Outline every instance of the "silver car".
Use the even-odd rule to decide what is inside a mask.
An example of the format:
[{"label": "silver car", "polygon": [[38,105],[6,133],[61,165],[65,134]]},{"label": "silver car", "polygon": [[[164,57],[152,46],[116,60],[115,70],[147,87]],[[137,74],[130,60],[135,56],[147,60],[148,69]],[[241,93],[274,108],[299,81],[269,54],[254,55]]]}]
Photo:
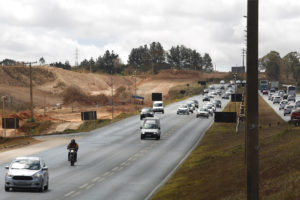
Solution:
[{"label": "silver car", "polygon": [[284,109],[284,114],[283,112],[284,116],[285,116],[289,114],[291,114],[292,110],[296,107],[295,106],[291,104],[287,104],[289,105],[286,105]]},{"label": "silver car", "polygon": [[11,189],[23,188],[24,189],[37,189],[41,192],[48,189],[49,183],[49,179],[48,168],[45,163],[41,158],[37,157],[17,157],[10,165],[5,167],[8,170],[5,176],[5,191],[9,191]]},{"label": "silver car", "polygon": [[180,105],[177,110],[177,114],[179,115],[180,114],[184,114],[189,115],[190,113],[190,111],[187,105],[183,104],[184,105]]}]

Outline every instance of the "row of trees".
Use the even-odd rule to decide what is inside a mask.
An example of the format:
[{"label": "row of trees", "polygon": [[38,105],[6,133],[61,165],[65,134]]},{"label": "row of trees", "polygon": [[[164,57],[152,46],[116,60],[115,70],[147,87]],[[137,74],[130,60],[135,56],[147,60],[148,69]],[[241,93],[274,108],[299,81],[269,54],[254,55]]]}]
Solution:
[{"label": "row of trees", "polygon": [[[122,73],[125,71],[135,70],[137,68],[141,71],[146,72],[151,70],[153,74],[162,69],[169,69],[173,68],[180,69],[192,69],[202,71],[211,72],[213,69],[212,59],[208,53],[205,53],[202,57],[200,53],[193,49],[188,48],[182,45],[173,46],[170,50],[166,51],[163,47],[159,42],[153,42],[148,45],[146,44],[142,46],[132,49],[128,57],[128,64],[123,64],[118,54],[113,51],[107,50],[105,53],[94,60],[94,58],[84,59],[77,68],[81,69],[85,69],[89,71],[94,72],[101,71],[107,73]],[[67,60],[65,63],[57,62],[49,64],[52,66],[69,70],[72,68]],[[3,65],[15,65],[17,61],[6,59],[2,61]],[[39,64],[43,66],[46,62],[43,57],[39,59]]]},{"label": "row of trees", "polygon": [[281,57],[279,53],[275,51],[271,51],[266,55],[259,60],[260,62],[260,69],[262,69],[266,71],[267,78],[270,80],[279,80],[280,82],[287,83],[295,83],[300,84],[300,55],[298,52],[294,51],[287,54],[283,57]]},{"label": "row of trees", "polygon": [[191,69],[210,72],[213,68],[212,60],[208,53],[205,53],[203,58],[200,53],[195,50],[193,50],[182,45],[173,47],[169,51],[165,51],[162,45],[158,42],[153,42],[149,45],[143,45],[137,48],[133,48],[130,53],[128,57],[128,64],[124,65],[121,61],[118,54],[114,53],[114,51],[106,51],[103,56],[99,56],[95,61],[92,57],[89,60],[85,59],[80,63],[79,68],[83,68],[94,72],[98,71],[102,71],[108,73],[121,73],[129,69],[133,69],[137,68],[141,71],[149,71],[156,72],[161,69],[168,69],[172,68],[181,69]]}]

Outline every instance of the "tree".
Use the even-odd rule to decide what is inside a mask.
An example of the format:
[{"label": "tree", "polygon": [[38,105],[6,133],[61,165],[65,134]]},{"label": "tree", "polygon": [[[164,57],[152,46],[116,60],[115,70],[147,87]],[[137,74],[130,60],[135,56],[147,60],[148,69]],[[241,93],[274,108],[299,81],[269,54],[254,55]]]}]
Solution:
[{"label": "tree", "polygon": [[205,53],[203,57],[203,69],[207,72],[211,72],[213,71],[213,67],[212,60],[209,54],[207,53]]},{"label": "tree", "polygon": [[150,57],[150,61],[155,64],[161,64],[165,62],[165,52],[162,46],[159,42],[152,42],[150,45],[149,53]]},{"label": "tree", "polygon": [[39,60],[40,65],[44,65],[45,64],[45,60],[42,56]]},{"label": "tree", "polygon": [[201,56],[200,53],[199,53],[195,50],[193,50],[191,54],[191,64],[194,68],[196,70],[202,70],[203,61]]},{"label": "tree", "polygon": [[1,63],[2,65],[7,66],[12,66],[17,64],[18,63],[14,60],[10,59],[4,59]]},{"label": "tree", "polygon": [[283,62],[285,63],[285,67],[284,71],[286,74],[287,80],[288,78],[288,74],[292,74],[293,77],[296,82],[299,83],[300,81],[300,60],[299,62],[300,57],[299,53],[294,51],[289,53],[285,56],[283,58]]},{"label": "tree", "polygon": [[280,78],[280,70],[282,63],[281,58],[278,52],[274,51],[271,51],[261,59],[261,64],[266,70],[266,74],[269,80],[274,80],[278,81]]},{"label": "tree", "polygon": [[167,54],[167,62],[172,66],[178,69],[182,68],[181,67],[181,58],[180,47],[178,45],[175,47],[171,47],[171,48]]}]

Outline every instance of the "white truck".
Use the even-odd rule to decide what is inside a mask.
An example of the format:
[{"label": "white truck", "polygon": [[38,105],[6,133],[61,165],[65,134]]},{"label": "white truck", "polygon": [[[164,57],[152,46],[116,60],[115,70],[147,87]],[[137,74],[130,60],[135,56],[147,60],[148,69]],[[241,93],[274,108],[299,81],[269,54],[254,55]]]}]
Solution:
[{"label": "white truck", "polygon": [[273,89],[276,91],[279,89],[279,81],[271,81],[270,83],[270,87],[268,88]]}]

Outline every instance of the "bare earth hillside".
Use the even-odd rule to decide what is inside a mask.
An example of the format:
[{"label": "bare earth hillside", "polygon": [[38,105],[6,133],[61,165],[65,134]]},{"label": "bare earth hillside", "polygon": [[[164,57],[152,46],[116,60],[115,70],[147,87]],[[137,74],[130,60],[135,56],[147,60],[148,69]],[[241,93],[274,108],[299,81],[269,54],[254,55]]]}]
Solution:
[{"label": "bare earth hillside", "polygon": [[[77,102],[75,98],[73,104],[64,104],[63,99],[63,95],[67,88],[74,86],[79,89],[87,96],[94,96],[98,99],[98,95],[104,95],[107,99],[111,99],[111,86],[113,80],[114,96],[114,100],[118,105],[115,106],[114,115],[115,116],[123,112],[133,112],[143,105],[136,106],[130,101],[130,97],[134,92],[134,76],[126,76],[91,73],[83,73],[51,67],[42,66],[38,67],[32,67],[33,93],[33,98],[35,110],[35,118],[42,120],[49,120],[53,123],[47,132],[63,131],[65,129],[76,129],[81,123],[80,111],[96,110],[98,114],[98,118],[111,118],[111,105],[92,104],[88,105]],[[162,92],[165,98],[169,91],[172,87],[210,78],[222,78],[228,75],[225,73],[204,73],[192,71],[165,70],[156,75],[137,76],[137,94],[145,97],[145,104],[149,106],[151,103],[151,96],[152,92]],[[0,67],[0,96],[6,95],[11,97],[12,101],[10,106],[24,108],[23,104],[28,107],[30,101],[29,90],[29,67],[19,66],[11,66],[7,67]],[[25,122],[25,117],[19,117],[21,120],[21,124]],[[14,111],[6,111],[6,113],[15,114]],[[58,109],[57,104],[63,105]],[[11,131],[7,130],[8,136]],[[118,94],[121,90],[124,92]],[[122,90],[119,88],[125,88]]]}]

